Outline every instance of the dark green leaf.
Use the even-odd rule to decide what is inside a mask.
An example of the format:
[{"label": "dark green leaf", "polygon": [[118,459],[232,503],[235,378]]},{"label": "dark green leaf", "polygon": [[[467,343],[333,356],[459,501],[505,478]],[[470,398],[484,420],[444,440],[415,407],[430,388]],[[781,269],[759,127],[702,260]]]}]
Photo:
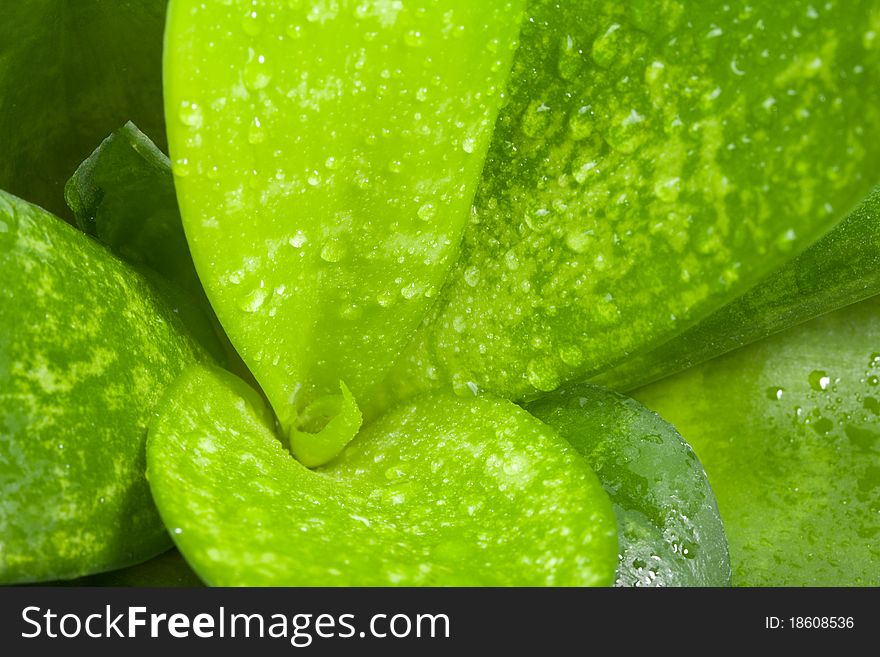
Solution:
[{"label": "dark green leaf", "polygon": [[163,147],[165,132],[162,112],[161,57],[166,0],[28,0],[24,2],[4,2],[0,20],[0,187],[66,217],[62,187],[73,171],[101,139],[127,121],[132,119]]},{"label": "dark green leaf", "polygon": [[104,140],[100,145],[78,168],[65,187],[65,197],[81,229],[94,236],[119,257],[137,268],[165,293],[191,331],[219,362],[225,362],[228,346],[201,285],[193,265],[180,217],[169,159],[133,124],[129,122]]},{"label": "dark green leaf", "polygon": [[526,405],[526,410],[555,429],[587,459],[611,498],[618,521],[620,540],[616,586],[725,586],[730,584],[730,567],[726,540],[713,493],[701,464],[692,450],[672,426],[637,402],[620,394],[590,385],[580,384],[563,389]]}]

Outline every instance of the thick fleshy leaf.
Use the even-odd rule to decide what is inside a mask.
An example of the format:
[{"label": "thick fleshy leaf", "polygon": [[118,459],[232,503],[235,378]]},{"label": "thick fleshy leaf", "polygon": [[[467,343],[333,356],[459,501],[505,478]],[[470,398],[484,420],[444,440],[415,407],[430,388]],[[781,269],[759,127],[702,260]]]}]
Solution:
[{"label": "thick fleshy leaf", "polygon": [[880,41],[872,36],[880,25],[880,12],[873,1],[815,3],[810,0],[779,2],[664,0],[559,2],[536,0],[529,6],[508,89],[510,101],[501,112],[459,261],[436,307],[387,387],[405,395],[418,388],[452,384],[461,394],[484,389],[510,399],[524,399],[607,369],[631,353],[659,345],[738,296],[845,217],[880,177]]},{"label": "thick fleshy leaf", "polygon": [[498,110],[519,26],[522,0],[383,3],[343,3],[236,0],[206,5],[198,0],[175,0],[171,3],[165,64],[166,108],[172,159],[183,218],[197,268],[223,327],[261,384],[286,431],[302,433],[309,407],[341,405],[340,380],[360,403],[379,384],[421,320],[454,259]]},{"label": "thick fleshy leaf", "polygon": [[164,147],[161,76],[162,38],[167,0],[32,0],[4,3],[0,20],[0,187],[62,216],[69,215],[63,196],[63,187],[69,176],[102,138],[129,120],[133,120]]},{"label": "thick fleshy leaf", "polygon": [[629,358],[619,366],[598,377],[595,382],[622,390],[631,389],[685,369],[813,318],[880,293],[880,188],[876,188],[856,211],[809,249],[767,277],[753,289],[664,345],[639,356]]},{"label": "thick fleshy leaf", "polygon": [[170,162],[149,138],[130,122],[106,138],[78,168],[65,187],[65,198],[81,230],[95,237],[120,258],[135,267],[165,293],[191,332],[220,363],[226,360],[225,338],[218,335],[214,316],[192,263],[178,208]]},{"label": "thick fleshy leaf", "polygon": [[144,477],[146,428],[150,413],[170,380],[202,356],[173,311],[147,282],[87,236],[36,207],[0,191],[0,360],[0,582],[35,581],[73,577],[136,563],[167,549],[170,542],[155,508]]},{"label": "thick fleshy leaf", "polygon": [[204,581],[214,585],[600,585],[612,583],[617,550],[616,526],[610,501],[586,461],[554,431],[512,403],[485,396],[465,401],[449,393],[435,393],[398,407],[366,427],[334,462],[314,472],[291,457],[272,433],[261,401],[226,372],[199,367],[187,371],[167,394],[148,441],[148,476],[158,508],[182,554]]},{"label": "thick fleshy leaf", "polygon": [[616,586],[728,586],[731,575],[726,538],[713,493],[702,466],[693,451],[674,428],[657,415],[637,402],[618,393],[587,384],[580,384],[562,389],[527,405],[525,409],[553,428],[587,459],[608,493],[614,506],[619,528],[619,552]]},{"label": "thick fleshy leaf", "polygon": [[174,548],[141,564],[121,569],[65,581],[47,582],[42,585],[51,586],[114,587],[122,586],[131,587],[166,588],[171,587],[203,587],[202,582],[187,564],[180,553]]},{"label": "thick fleshy leaf", "polygon": [[880,342],[880,297],[874,297],[731,353],[637,391],[636,397],[671,421],[695,449],[705,467],[713,487],[729,541],[734,585],[880,586]]}]

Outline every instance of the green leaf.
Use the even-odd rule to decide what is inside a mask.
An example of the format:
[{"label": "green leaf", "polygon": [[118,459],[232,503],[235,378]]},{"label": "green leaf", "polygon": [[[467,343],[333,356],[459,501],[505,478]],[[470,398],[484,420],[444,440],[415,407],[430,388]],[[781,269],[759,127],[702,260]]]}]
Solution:
[{"label": "green leaf", "polygon": [[854,212],[818,242],[765,279],[756,287],[664,345],[628,360],[597,378],[595,382],[619,389],[628,390],[672,374],[821,315],[880,293],[880,188],[876,188]]},{"label": "green leaf", "polygon": [[171,4],[165,64],[166,111],[178,196],[195,263],[222,324],[267,395],[286,432],[302,431],[301,415],[313,404],[340,403],[338,382],[343,381],[358,401],[370,396],[416,328],[454,259],[496,116],[519,25],[521,0],[486,2],[330,3],[271,0],[256,7],[248,0],[206,6],[196,0],[176,0]]},{"label": "green leaf", "polygon": [[144,477],[146,428],[150,414],[166,386],[187,366],[205,357],[160,295],[142,278],[87,236],[35,206],[0,191],[0,337],[0,572],[0,582],[19,582],[69,578],[140,562],[168,548],[169,540],[153,503]]},{"label": "green leaf", "polygon": [[501,113],[459,260],[432,314],[387,386],[399,397],[427,387],[450,384],[463,395],[476,388],[512,399],[526,399],[607,369],[631,354],[663,343],[739,295],[828,230],[859,202],[880,177],[880,45],[871,35],[880,28],[880,8],[872,1],[817,3],[807,0],[772,3],[665,0],[559,2],[543,0],[531,2],[507,92],[510,100]]},{"label": "green leaf", "polygon": [[259,399],[240,397],[241,382],[222,371],[196,366],[183,375],[166,396],[148,440],[148,476],[156,503],[180,551],[203,580],[212,585],[606,585],[613,580],[617,549],[616,524],[609,499],[587,464],[556,432],[510,402],[484,396],[466,401],[446,393],[435,393],[401,406],[367,426],[336,461],[314,472],[289,455],[272,433]]},{"label": "green leaf", "polygon": [[199,587],[203,586],[197,575],[189,567],[177,549],[172,549],[150,560],[138,565],[127,568],[89,576],[66,582],[57,582],[52,585],[89,586],[107,587],[114,586],[162,588],[173,587]]},{"label": "green leaf", "polygon": [[716,359],[637,391],[635,397],[673,423],[697,452],[709,475],[729,541],[734,584],[749,586],[880,586],[880,401],[880,297],[874,297]]},{"label": "green leaf", "polygon": [[693,451],[672,426],[637,402],[618,393],[580,383],[555,392],[527,405],[525,409],[558,431],[591,465],[610,497],[617,517],[620,540],[616,586],[726,586],[730,584],[730,566],[726,539],[714,496],[702,466]]},{"label": "green leaf", "polygon": [[195,271],[181,221],[169,159],[131,122],[111,134],[78,168],[65,187],[65,198],[81,230],[95,237],[120,258],[133,266],[164,292],[187,326],[218,362],[226,362],[226,348],[215,327],[216,320]]},{"label": "green leaf", "polygon": [[162,38],[167,0],[29,0],[25,2],[6,2],[0,15],[0,142],[4,151],[0,164],[0,187],[65,217],[68,213],[63,198],[63,184],[96,143],[125,122],[132,119],[164,147],[161,76]]}]

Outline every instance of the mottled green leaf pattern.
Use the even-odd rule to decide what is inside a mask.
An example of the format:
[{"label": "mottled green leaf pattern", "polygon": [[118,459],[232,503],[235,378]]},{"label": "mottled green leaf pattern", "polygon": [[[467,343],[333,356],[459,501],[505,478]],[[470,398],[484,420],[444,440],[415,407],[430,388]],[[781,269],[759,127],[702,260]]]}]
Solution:
[{"label": "mottled green leaf pattern", "polygon": [[106,138],[78,168],[65,187],[65,198],[81,230],[95,237],[119,257],[136,268],[163,292],[189,329],[219,362],[225,362],[228,345],[202,288],[192,262],[178,209],[170,162],[150,139],[130,122]]},{"label": "mottled green leaf pattern", "polygon": [[0,582],[33,581],[74,577],[139,562],[168,548],[169,539],[153,504],[144,476],[146,428],[150,413],[166,387],[184,367],[203,357],[172,310],[149,284],[94,241],[40,209],[0,191],[0,337]]}]

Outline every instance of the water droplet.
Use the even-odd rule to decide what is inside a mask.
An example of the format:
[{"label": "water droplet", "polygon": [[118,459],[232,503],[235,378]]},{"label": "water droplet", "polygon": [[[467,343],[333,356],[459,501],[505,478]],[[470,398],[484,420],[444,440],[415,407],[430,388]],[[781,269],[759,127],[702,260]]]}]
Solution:
[{"label": "water droplet", "polygon": [[584,106],[570,116],[568,124],[569,134],[572,139],[576,141],[585,139],[591,135],[593,131],[593,121],[592,117],[589,113],[589,107]]},{"label": "water droplet", "polygon": [[477,384],[466,375],[461,373],[458,373],[452,376],[452,382],[453,392],[460,397],[472,397],[476,395],[475,390],[479,391]]},{"label": "water droplet", "polygon": [[390,161],[388,165],[388,170],[393,173],[399,173],[402,169],[402,164],[400,160],[394,160]]},{"label": "water droplet", "polygon": [[248,142],[253,145],[259,144],[265,141],[265,132],[262,127],[259,117],[254,117],[248,129]]},{"label": "water droplet", "polygon": [[583,62],[580,49],[576,45],[574,39],[570,36],[566,36],[561,40],[558,60],[557,65],[559,76],[566,80],[577,80],[583,66]]},{"label": "water droplet", "polygon": [[360,305],[352,303],[353,304],[347,304],[342,307],[339,313],[342,318],[350,321],[359,319],[363,314],[363,310]]},{"label": "water droplet", "polygon": [[564,346],[559,350],[560,359],[567,365],[571,367],[578,367],[582,365],[584,360],[583,350],[578,346],[573,344]]},{"label": "water droplet", "polygon": [[619,117],[603,135],[606,142],[610,146],[622,154],[633,154],[644,142],[648,136],[648,132],[645,126],[645,116],[641,114],[635,109],[631,109],[625,116]]},{"label": "water droplet", "polygon": [[429,221],[435,217],[436,213],[436,207],[431,203],[426,203],[421,206],[417,212],[419,218],[424,221]]},{"label": "water droplet", "polygon": [[528,364],[526,370],[527,379],[532,386],[538,390],[544,392],[549,392],[557,388],[560,383],[559,375],[552,359],[532,359]]},{"label": "water droplet", "polygon": [[178,118],[182,125],[196,129],[200,128],[203,122],[203,118],[201,109],[196,103],[192,103],[188,101],[182,101],[178,111]]},{"label": "water droplet", "polygon": [[389,291],[386,291],[379,294],[376,299],[376,300],[380,307],[386,308],[394,304],[396,299],[396,295]]},{"label": "water droplet", "polygon": [[330,263],[336,263],[343,259],[345,255],[345,247],[337,240],[333,239],[325,243],[320,254],[321,259]]},{"label": "water droplet", "polygon": [[479,284],[480,278],[480,271],[477,267],[473,266],[465,270],[463,274],[463,277],[466,283],[471,287],[475,287]]},{"label": "water droplet", "polygon": [[660,201],[671,203],[676,201],[679,195],[680,187],[680,177],[674,177],[661,180],[656,183],[654,187],[654,193]]},{"label": "water droplet", "polygon": [[812,427],[817,434],[822,435],[826,435],[833,430],[833,422],[829,419],[823,417],[812,423]]},{"label": "water droplet", "polygon": [[335,169],[337,164],[336,159],[332,156],[331,156],[326,159],[325,163],[325,167],[329,170],[331,170]]},{"label": "water droplet", "polygon": [[173,174],[178,177],[184,177],[188,176],[191,170],[191,166],[188,158],[180,158],[175,160],[172,167]]},{"label": "water droplet", "polygon": [[413,282],[408,285],[404,287],[400,290],[401,295],[406,299],[411,299],[415,297],[419,292],[421,288],[417,286],[415,282]]},{"label": "water droplet", "polygon": [[249,313],[255,312],[262,306],[265,301],[267,296],[266,291],[258,287],[247,295],[241,309]]},{"label": "water droplet", "polygon": [[420,31],[410,30],[404,37],[404,42],[407,46],[414,47],[421,47],[423,44],[423,37]]},{"label": "water droplet", "polygon": [[178,527],[177,527],[173,529],[173,533],[176,535],[179,535],[183,533],[183,532],[182,528]]},{"label": "water droplet", "polygon": [[588,250],[590,245],[594,240],[594,236],[592,231],[586,231],[576,230],[566,234],[566,246],[576,253],[583,253]]},{"label": "water droplet", "polygon": [[870,359],[868,365],[871,368],[880,368],[880,353],[871,353]]},{"label": "water droplet", "polygon": [[830,378],[826,372],[821,370],[813,370],[808,377],[808,381],[811,388],[816,391],[825,391],[830,384]]},{"label": "water droplet", "polygon": [[403,463],[398,463],[386,469],[384,475],[390,481],[400,480],[409,476],[409,472],[407,466]]},{"label": "water droplet", "polygon": [[873,386],[877,386],[880,382],[880,377],[879,377],[875,375],[872,375],[867,378],[867,381],[868,385]]},{"label": "water droplet", "polygon": [[264,55],[258,55],[246,64],[244,69],[243,78],[244,83],[250,90],[257,91],[263,89],[270,83],[272,76],[271,70],[266,63],[266,59]]},{"label": "water droplet", "polygon": [[506,252],[504,258],[505,264],[509,270],[514,271],[518,269],[520,265],[519,259],[517,255],[512,248]]},{"label": "water droplet", "polygon": [[527,137],[539,137],[547,128],[549,123],[550,107],[545,104],[543,100],[537,99],[532,101],[523,113],[520,119],[520,129]]},{"label": "water droplet", "polygon": [[767,389],[767,398],[774,401],[778,401],[782,399],[784,393],[784,389],[780,387],[772,386]]},{"label": "water droplet", "polygon": [[474,152],[475,146],[475,139],[471,138],[467,138],[462,141],[462,148],[464,152],[469,154]]},{"label": "water droplet", "polygon": [[528,462],[525,456],[519,454],[515,454],[505,461],[502,467],[502,471],[509,476],[515,476],[520,474],[528,469]]},{"label": "water droplet", "polygon": [[299,229],[293,237],[289,238],[288,242],[292,247],[297,248],[301,248],[307,241],[305,234]]},{"label": "water droplet", "polygon": [[415,94],[416,100],[420,102],[424,102],[427,98],[428,94],[428,90],[426,87],[422,87],[417,90]]},{"label": "water droplet", "polygon": [[618,57],[618,44],[620,40],[620,35],[619,31],[621,27],[619,23],[613,23],[605,32],[595,39],[592,45],[591,54],[593,61],[599,66],[603,68],[610,68]]}]

